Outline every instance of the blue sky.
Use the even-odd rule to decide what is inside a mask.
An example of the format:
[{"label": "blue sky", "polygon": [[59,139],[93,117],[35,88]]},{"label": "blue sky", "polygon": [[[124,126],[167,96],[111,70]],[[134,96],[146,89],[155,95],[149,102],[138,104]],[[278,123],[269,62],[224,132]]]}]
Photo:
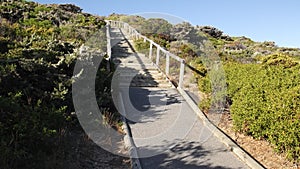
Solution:
[{"label": "blue sky", "polygon": [[165,13],[173,15],[188,21],[194,25],[210,25],[218,28],[226,34],[233,36],[246,36],[251,38],[256,41],[275,41],[278,46],[295,47],[300,48],[300,0],[216,0],[212,1],[208,0],[153,0],[149,1],[135,0],[102,0],[98,1],[86,0],[35,0],[36,2],[43,3],[70,3],[78,5],[86,12],[103,16],[106,16],[112,13],[127,14],[131,14],[149,12]]}]

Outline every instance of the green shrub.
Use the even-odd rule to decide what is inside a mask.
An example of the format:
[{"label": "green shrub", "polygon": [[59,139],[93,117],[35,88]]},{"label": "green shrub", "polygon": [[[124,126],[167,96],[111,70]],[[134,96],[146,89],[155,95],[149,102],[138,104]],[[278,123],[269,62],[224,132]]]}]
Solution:
[{"label": "green shrub", "polygon": [[[38,5],[34,2],[18,1],[0,1],[0,15],[1,19],[0,28],[0,58],[0,153],[0,168],[6,169],[21,168],[56,168],[57,161],[50,162],[49,159],[57,159],[63,161],[66,153],[61,141],[68,129],[80,126],[72,114],[74,110],[72,99],[72,77],[77,55],[75,52],[78,47],[90,37],[96,31],[105,25],[104,21],[94,20],[90,17],[92,23],[85,22],[81,25],[73,22],[63,22],[54,24],[53,21],[62,20],[63,15],[73,17],[77,15],[59,10],[55,4],[50,7],[43,5]],[[111,103],[109,99],[110,85],[104,79],[109,80],[109,73],[106,69],[106,64],[99,65],[101,70],[96,80],[98,82],[97,91],[101,94],[96,98],[100,101],[99,105],[104,107]],[[46,165],[46,163],[53,163],[53,166]],[[86,21],[88,16],[82,15]],[[97,22],[97,25],[91,25],[93,22]],[[102,44],[97,43],[99,49]]]},{"label": "green shrub", "polygon": [[272,54],[267,56],[262,59],[262,64],[264,64],[266,66],[273,66],[280,65],[286,68],[289,68],[294,66],[297,65],[297,62],[296,62],[290,57],[286,55],[280,54]]},{"label": "green shrub", "polygon": [[137,51],[143,51],[150,48],[150,44],[147,40],[145,43],[143,39],[138,39],[134,41],[134,46]]},{"label": "green shrub", "polygon": [[[300,125],[300,94],[300,77],[299,75],[300,65],[289,68],[287,68],[290,62],[281,62],[275,66],[270,62],[266,61],[263,65],[257,64],[240,64],[234,63],[226,64],[225,67],[227,77],[228,91],[228,95],[232,103],[231,108],[231,112],[235,129],[250,135],[256,138],[262,138],[266,139],[272,143],[277,151],[286,153],[289,159],[300,160],[300,152],[299,148],[300,142],[300,135],[299,131]],[[264,64],[266,63],[271,63],[269,66]],[[272,57],[272,61],[277,60]]]}]

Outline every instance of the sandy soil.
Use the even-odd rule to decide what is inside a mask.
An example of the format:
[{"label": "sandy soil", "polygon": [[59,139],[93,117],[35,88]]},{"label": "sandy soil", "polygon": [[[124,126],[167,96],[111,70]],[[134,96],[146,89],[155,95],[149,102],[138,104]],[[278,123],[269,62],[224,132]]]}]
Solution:
[{"label": "sandy soil", "polygon": [[[63,143],[64,147],[62,147],[56,152],[58,152],[57,156],[57,160],[49,159],[49,161],[53,163],[55,161],[56,168],[61,168],[84,169],[129,169],[130,167],[130,159],[113,154],[105,150],[100,147],[87,137],[83,130],[78,129],[76,130],[73,129],[66,134],[63,139]],[[53,167],[53,164],[49,165]],[[125,149],[121,151],[126,151]]]},{"label": "sandy soil", "polygon": [[292,169],[300,169],[300,164],[294,164],[285,159],[284,155],[276,153],[272,148],[272,146],[265,140],[258,140],[253,138],[249,136],[245,136],[244,134],[238,133],[233,130],[233,123],[229,112],[225,112],[222,116],[221,120],[218,126],[221,130],[222,130],[234,140],[244,149],[249,153],[257,160],[267,168],[272,169],[279,169],[283,168]]}]

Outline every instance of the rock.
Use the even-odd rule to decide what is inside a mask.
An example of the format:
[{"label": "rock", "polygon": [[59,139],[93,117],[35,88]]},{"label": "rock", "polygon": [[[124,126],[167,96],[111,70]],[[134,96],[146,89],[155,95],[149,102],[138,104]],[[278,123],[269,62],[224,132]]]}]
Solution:
[{"label": "rock", "polygon": [[74,13],[81,13],[82,11],[82,9],[81,8],[76,6],[77,5],[69,4],[62,4],[58,6],[59,8],[64,10],[67,11]]},{"label": "rock", "polygon": [[264,45],[267,47],[275,47],[275,45],[276,47],[275,42],[271,41],[267,41],[263,42],[263,46]]},{"label": "rock", "polygon": [[202,31],[202,32],[206,33],[215,38],[220,38],[222,35],[224,33],[220,30],[214,27],[210,26],[197,26],[198,30]]},{"label": "rock", "polygon": [[246,46],[241,43],[237,42],[233,43],[224,45],[224,48],[228,50],[243,50],[247,48]]},{"label": "rock", "polygon": [[87,13],[82,13],[85,17],[88,17],[93,16],[91,14]]},{"label": "rock", "polygon": [[221,35],[221,37],[220,38],[227,41],[233,41],[233,40],[230,36],[226,35]]}]

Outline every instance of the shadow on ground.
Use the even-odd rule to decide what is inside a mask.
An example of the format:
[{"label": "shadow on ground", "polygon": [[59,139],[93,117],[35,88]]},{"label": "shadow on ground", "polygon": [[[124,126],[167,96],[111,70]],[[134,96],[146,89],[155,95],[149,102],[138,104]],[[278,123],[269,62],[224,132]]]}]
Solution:
[{"label": "shadow on ground", "polygon": [[[206,150],[202,147],[201,143],[193,141],[178,141],[177,143],[171,146],[169,150],[164,153],[152,157],[144,158],[140,159],[143,169],[154,169],[152,168],[161,169],[217,169],[231,169],[230,167],[226,167],[228,164],[228,161],[226,165],[226,156],[222,159],[217,159],[220,161],[213,161],[209,158],[214,154],[230,151],[222,148],[217,148],[211,151]],[[159,150],[161,147],[151,147],[151,150],[148,151],[156,151],[155,149]],[[224,166],[222,166],[222,161],[225,161]],[[240,167],[234,167],[235,169]]]}]

